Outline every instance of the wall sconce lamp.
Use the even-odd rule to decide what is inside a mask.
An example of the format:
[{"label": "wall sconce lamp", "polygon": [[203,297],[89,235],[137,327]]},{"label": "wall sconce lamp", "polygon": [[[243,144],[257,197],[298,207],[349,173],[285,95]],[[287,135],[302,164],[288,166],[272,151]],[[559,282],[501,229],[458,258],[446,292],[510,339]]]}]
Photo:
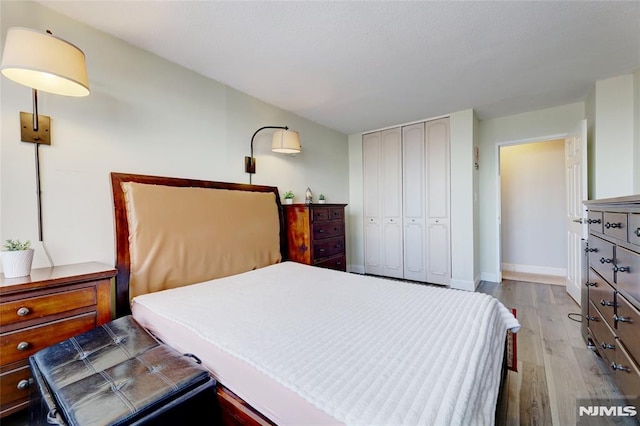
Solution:
[{"label": "wall sconce lamp", "polygon": [[90,93],[84,53],[71,43],[56,37],[49,31],[45,33],[25,28],[14,27],[8,29],[0,68],[0,72],[6,77],[32,89],[33,113],[20,112],[21,140],[35,144],[36,181],[37,185],[38,227],[39,242],[42,242],[42,218],[39,161],[39,146],[42,144],[51,145],[50,117],[38,114],[38,90],[54,94],[77,97],[86,96]]},{"label": "wall sconce lamp", "polygon": [[252,174],[255,174],[256,159],[253,156],[253,145],[255,136],[261,131],[265,129],[278,129],[273,133],[272,142],[272,152],[290,154],[299,153],[301,149],[300,141],[298,132],[289,130],[288,126],[264,126],[255,131],[251,139],[251,154],[249,157],[245,157],[245,172],[250,174],[249,179],[250,185],[252,181]]}]

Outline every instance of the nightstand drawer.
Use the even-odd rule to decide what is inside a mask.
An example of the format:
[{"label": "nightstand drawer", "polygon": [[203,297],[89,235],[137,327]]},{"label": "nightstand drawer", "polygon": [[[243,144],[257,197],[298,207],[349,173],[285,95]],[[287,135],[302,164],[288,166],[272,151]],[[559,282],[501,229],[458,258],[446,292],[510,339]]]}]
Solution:
[{"label": "nightstand drawer", "polygon": [[44,325],[32,327],[13,332],[5,333],[0,336],[0,362],[2,365],[28,358],[32,354],[44,348],[73,336],[89,330],[95,328],[96,324],[96,313],[92,312],[85,314],[47,323]]},{"label": "nightstand drawer", "polygon": [[38,297],[28,298],[7,302],[0,304],[0,324],[5,325],[12,324],[30,319],[39,318],[51,315],[65,312],[80,308],[94,305],[97,303],[95,286],[90,287],[50,294]]},{"label": "nightstand drawer", "polygon": [[314,249],[313,253],[316,260],[329,257],[335,255],[340,254],[344,254],[345,250],[344,243],[344,238],[339,237],[334,239],[322,240],[314,244]]},{"label": "nightstand drawer", "polygon": [[313,231],[313,236],[314,240],[323,239],[344,235],[344,222],[337,222],[328,222],[314,223],[312,226]]},{"label": "nightstand drawer", "polygon": [[337,257],[325,260],[318,263],[313,266],[315,266],[343,271],[346,271],[346,261],[345,256],[337,256]]},{"label": "nightstand drawer", "polygon": [[16,402],[17,401],[26,399],[29,395],[29,389],[31,373],[28,365],[25,365],[16,369],[0,374],[0,406],[4,408],[6,406]]}]

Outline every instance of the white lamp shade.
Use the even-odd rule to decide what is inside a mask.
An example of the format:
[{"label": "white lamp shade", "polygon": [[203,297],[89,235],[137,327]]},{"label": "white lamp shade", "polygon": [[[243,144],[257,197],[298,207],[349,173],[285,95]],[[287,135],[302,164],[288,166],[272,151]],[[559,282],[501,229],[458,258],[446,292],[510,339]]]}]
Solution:
[{"label": "white lamp shade", "polygon": [[4,76],[21,84],[38,90],[61,95],[81,97],[86,96],[90,93],[84,53],[74,45],[52,35],[25,28],[14,27],[8,29],[0,70]]},{"label": "white lamp shade", "polygon": [[289,130],[278,130],[273,133],[272,146],[272,151],[280,153],[299,153],[301,149],[300,141],[298,132]]}]

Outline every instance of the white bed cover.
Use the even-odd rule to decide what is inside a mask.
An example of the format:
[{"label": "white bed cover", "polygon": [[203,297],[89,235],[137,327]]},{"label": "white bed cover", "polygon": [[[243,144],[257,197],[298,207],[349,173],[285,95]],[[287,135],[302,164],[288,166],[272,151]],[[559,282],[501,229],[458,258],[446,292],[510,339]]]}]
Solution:
[{"label": "white bed cover", "polygon": [[208,282],[136,297],[131,304],[134,317],[161,339],[180,351],[195,353],[220,382],[277,424],[446,425],[493,425],[501,371],[506,329],[517,331],[520,324],[499,301],[488,295],[345,273],[289,262]]}]

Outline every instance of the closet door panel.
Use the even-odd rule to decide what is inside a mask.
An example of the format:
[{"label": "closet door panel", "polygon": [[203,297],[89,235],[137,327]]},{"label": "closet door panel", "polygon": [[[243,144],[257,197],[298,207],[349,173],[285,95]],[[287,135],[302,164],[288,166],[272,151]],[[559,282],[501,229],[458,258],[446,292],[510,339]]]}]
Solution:
[{"label": "closet door panel", "polygon": [[425,126],[423,122],[402,128],[403,179],[404,266],[404,278],[419,281],[426,281],[426,264],[425,243],[426,233],[424,225],[425,203]]},{"label": "closet door panel", "polygon": [[396,220],[392,218],[385,220],[383,227],[383,247],[382,247],[384,258],[383,275],[386,276],[399,278],[403,278],[403,268],[402,225]]},{"label": "closet door panel", "polygon": [[427,186],[426,190],[427,198],[427,216],[430,218],[449,218],[449,119],[441,119],[426,123],[426,156]]},{"label": "closet door panel", "polygon": [[381,153],[381,167],[382,183],[382,215],[386,218],[395,218],[399,220],[402,216],[402,161],[401,132],[399,127],[381,132],[381,142],[382,146]]},{"label": "closet door panel", "polygon": [[427,262],[428,266],[427,277],[427,281],[435,284],[448,285],[450,282],[450,248],[449,244],[450,238],[449,221],[440,220],[436,222],[428,224],[427,243]]},{"label": "closet door panel", "polygon": [[364,243],[365,273],[381,275],[383,273],[382,254],[382,238],[381,195],[380,170],[381,136],[380,132],[363,135],[363,180],[364,202]]}]

